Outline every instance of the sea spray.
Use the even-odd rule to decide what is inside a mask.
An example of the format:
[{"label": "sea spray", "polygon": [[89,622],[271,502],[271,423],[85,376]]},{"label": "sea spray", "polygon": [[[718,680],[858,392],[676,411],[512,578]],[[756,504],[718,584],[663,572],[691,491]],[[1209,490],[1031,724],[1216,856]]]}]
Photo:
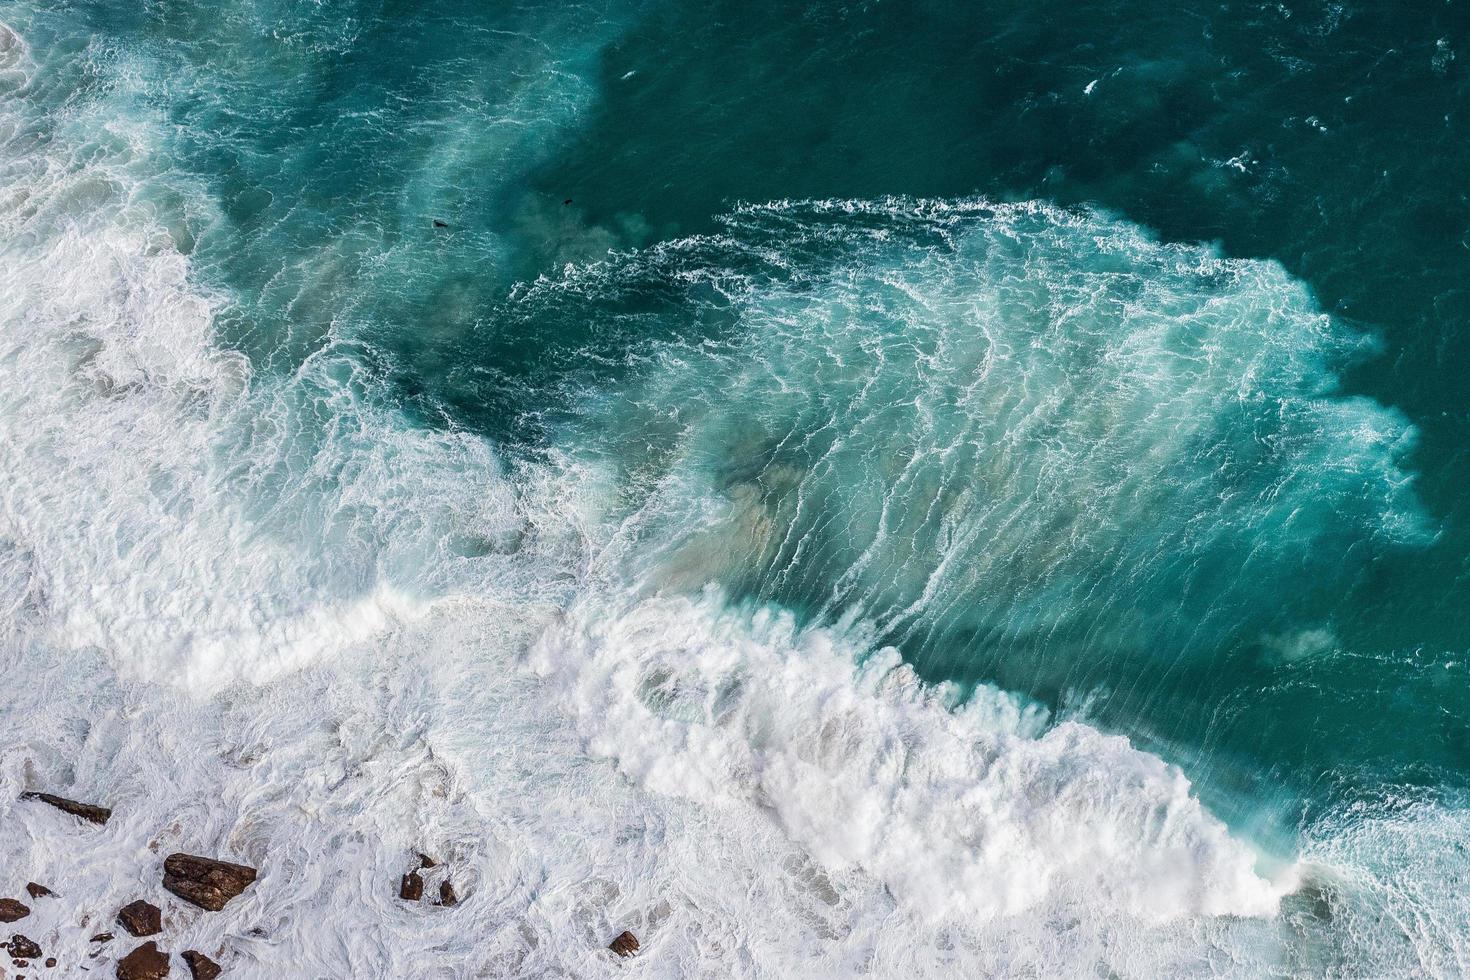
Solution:
[{"label": "sea spray", "polygon": [[622,608],[595,601],[580,603],[565,627],[548,632],[531,660],[540,673],[563,686],[590,748],[616,759],[622,772],[642,786],[712,805],[755,804],[768,809],[784,831],[830,869],[861,868],[884,881],[901,905],[937,919],[982,920],[1045,906],[1104,903],[1149,922],[1202,914],[1269,915],[1296,880],[1291,868],[1278,869],[1274,883],[1255,874],[1256,855],[1201,809],[1182,774],[1115,737],[1072,722],[1048,727],[1045,712],[989,687],[958,703],[953,691],[925,686],[891,648],[865,651],[863,638],[832,630],[798,629],[790,614],[765,607],[741,614],[713,591],[696,598],[655,598]]}]

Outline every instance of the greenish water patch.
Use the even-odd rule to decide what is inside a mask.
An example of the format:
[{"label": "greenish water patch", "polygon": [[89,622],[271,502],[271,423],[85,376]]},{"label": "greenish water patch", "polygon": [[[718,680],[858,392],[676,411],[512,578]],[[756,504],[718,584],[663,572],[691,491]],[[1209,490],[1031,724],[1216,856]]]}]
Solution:
[{"label": "greenish water patch", "polygon": [[[284,376],[330,346],[415,424],[487,434],[513,454],[600,453],[622,474],[633,506],[657,498],[655,476],[681,474],[765,526],[799,531],[786,543],[738,541],[696,563],[748,597],[778,600],[816,619],[871,615],[928,677],[992,682],[1095,717],[1182,762],[1209,792],[1321,809],[1368,786],[1458,786],[1470,760],[1470,707],[1459,679],[1470,630],[1470,417],[1463,380],[1470,368],[1470,198],[1454,175],[1470,171],[1470,68],[1463,6],[1230,3],[1163,8],[1130,4],[885,3],[297,4],[239,1],[3,7],[44,69],[30,85],[57,121],[116,143],[106,118],[120,107],[156,123],[160,144],[130,148],[142,191],[220,302],[220,340]],[[989,272],[970,231],[954,239],[893,209],[817,216],[781,208],[724,220],[741,202],[974,198],[1096,208],[1100,235],[1143,234],[1135,251],[1103,256],[1085,233],[1053,246],[1033,269],[998,245]],[[1148,362],[1123,343],[1136,313],[1203,326]],[[1266,260],[1235,272],[1178,271],[1154,242],[1218,242],[1221,256]],[[994,378],[979,416],[956,411],[995,336],[1011,337],[1006,364],[1034,367]],[[1020,521],[1007,533],[992,528],[935,566],[988,499]],[[998,422],[1047,391],[1064,397],[1028,430]],[[1203,348],[1222,331],[1236,342],[1208,372]],[[909,502],[885,527],[891,489]],[[1415,511],[1413,534],[1384,521]],[[611,248],[632,255],[589,270]],[[1180,286],[1168,303],[1149,283]],[[1056,453],[1089,466],[1064,473]],[[937,574],[946,602],[924,593]]]}]

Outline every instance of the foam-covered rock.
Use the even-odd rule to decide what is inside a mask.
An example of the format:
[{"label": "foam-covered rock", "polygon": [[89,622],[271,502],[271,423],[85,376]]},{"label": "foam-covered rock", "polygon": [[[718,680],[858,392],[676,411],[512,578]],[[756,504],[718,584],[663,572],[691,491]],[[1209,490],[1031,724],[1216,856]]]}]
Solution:
[{"label": "foam-covered rock", "polygon": [[219,911],[256,879],[257,873],[253,868],[200,856],[176,853],[165,859],[163,884],[165,888],[183,900],[209,911]]},{"label": "foam-covered rock", "polygon": [[636,954],[640,947],[639,940],[629,931],[624,931],[611,941],[608,948],[620,957],[630,957]]},{"label": "foam-covered rock", "polygon": [[161,914],[159,907],[140,899],[124,907],[118,912],[117,920],[130,935],[140,938],[155,935],[162,931]]},{"label": "foam-covered rock", "polygon": [[116,974],[118,980],[160,980],[171,972],[168,954],[158,950],[154,941],[149,941],[136,948],[118,963]]},{"label": "foam-covered rock", "polygon": [[111,815],[111,809],[92,804],[88,804],[43,792],[26,792],[21,795],[21,800],[38,800],[86,821],[105,826]]},{"label": "foam-covered rock", "polygon": [[214,980],[221,975],[222,969],[219,965],[207,956],[196,950],[186,950],[181,954],[190,970],[193,980]]},{"label": "foam-covered rock", "polygon": [[39,959],[43,954],[42,948],[32,940],[21,934],[13,934],[8,946],[11,957],[18,959]]}]

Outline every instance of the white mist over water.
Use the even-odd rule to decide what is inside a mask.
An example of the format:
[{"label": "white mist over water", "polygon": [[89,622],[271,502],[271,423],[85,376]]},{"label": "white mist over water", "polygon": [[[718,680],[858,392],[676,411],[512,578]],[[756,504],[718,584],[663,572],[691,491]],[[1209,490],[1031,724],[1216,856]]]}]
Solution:
[{"label": "white mist over water", "polygon": [[[483,438],[411,428],[382,402],[347,341],[330,345],[288,377],[267,376],[215,342],[214,318],[229,298],[201,290],[132,169],[147,129],[100,153],[25,102],[25,45],[0,31],[0,64],[7,86],[0,118],[0,325],[0,714],[10,735],[0,748],[0,857],[6,895],[33,879],[57,890],[24,929],[67,965],[86,963],[87,940],[133,897],[154,897],[161,855],[180,848],[258,864],[258,884],[217,916],[169,906],[168,948],[204,948],[236,976],[603,976],[616,967],[639,977],[1057,975],[1263,974],[1280,968],[1280,937],[1271,916],[1292,874],[1261,874],[1255,854],[1190,797],[1185,775],[1118,738],[1074,722],[1051,726],[1041,710],[993,689],[958,705],[954,692],[920,685],[862,622],[801,628],[778,605],[729,603],[717,590],[659,589],[661,580],[700,584],[680,526],[661,549],[676,561],[638,575],[643,543],[628,528],[665,519],[664,500],[629,521],[621,476],[569,446],[560,464],[510,466]],[[415,848],[444,859],[465,902],[453,911],[404,905],[393,894]],[[16,797],[37,787],[110,804],[117,813],[106,828],[85,827]],[[640,958],[616,965],[602,946],[623,927],[644,939]],[[1346,844],[1329,853],[1383,881],[1386,873]],[[1458,938],[1443,927],[1424,940],[1442,955]]]}]

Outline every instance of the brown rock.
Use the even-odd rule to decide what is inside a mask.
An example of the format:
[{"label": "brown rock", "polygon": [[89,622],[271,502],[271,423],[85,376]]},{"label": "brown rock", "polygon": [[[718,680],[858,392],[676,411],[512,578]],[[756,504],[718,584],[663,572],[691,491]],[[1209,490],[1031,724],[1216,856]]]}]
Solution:
[{"label": "brown rock", "polygon": [[46,793],[34,792],[21,793],[21,800],[39,800],[76,817],[98,824],[106,824],[112,812],[109,808],[79,802]]},{"label": "brown rock", "polygon": [[417,871],[411,871],[402,876],[399,895],[401,899],[414,902],[421,900],[423,893],[424,881]]},{"label": "brown rock", "polygon": [[440,884],[440,896],[438,904],[444,907],[453,907],[457,905],[459,901],[456,893],[451,883],[447,879]]},{"label": "brown rock", "polygon": [[2,898],[0,902],[0,923],[11,923],[26,917],[30,914],[30,908],[18,900],[10,898]]},{"label": "brown rock", "polygon": [[221,975],[222,970],[220,966],[208,957],[195,950],[186,950],[182,955],[189,967],[194,980],[214,980]]},{"label": "brown rock", "polygon": [[104,944],[110,942],[115,936],[111,933],[101,933],[91,937],[90,942]]},{"label": "brown rock", "polygon": [[639,951],[640,945],[636,937],[630,931],[625,931],[620,934],[610,943],[608,948],[620,957],[631,957]]},{"label": "brown rock", "polygon": [[161,913],[158,907],[140,899],[122,908],[117,915],[117,920],[130,935],[140,938],[155,935],[162,931]]},{"label": "brown rock", "polygon": [[166,889],[187,902],[209,911],[219,911],[256,879],[257,873],[253,868],[198,856],[176,853],[165,859],[163,884]]},{"label": "brown rock", "polygon": [[50,957],[45,960],[44,965],[48,968],[53,968],[57,965],[57,961],[54,957]]},{"label": "brown rock", "polygon": [[160,980],[168,975],[170,970],[169,955],[158,950],[154,941],[150,941],[139,946],[118,962],[116,973],[118,980]]},{"label": "brown rock", "polygon": [[33,959],[41,957],[43,952],[41,948],[33,941],[21,934],[13,934],[8,945],[9,952],[12,957],[18,959]]},{"label": "brown rock", "polygon": [[27,892],[33,899],[37,898],[53,896],[54,892],[42,885],[32,882],[28,882],[25,887]]},{"label": "brown rock", "polygon": [[439,862],[429,856],[422,853],[418,853],[421,869],[431,869],[437,866]]}]

